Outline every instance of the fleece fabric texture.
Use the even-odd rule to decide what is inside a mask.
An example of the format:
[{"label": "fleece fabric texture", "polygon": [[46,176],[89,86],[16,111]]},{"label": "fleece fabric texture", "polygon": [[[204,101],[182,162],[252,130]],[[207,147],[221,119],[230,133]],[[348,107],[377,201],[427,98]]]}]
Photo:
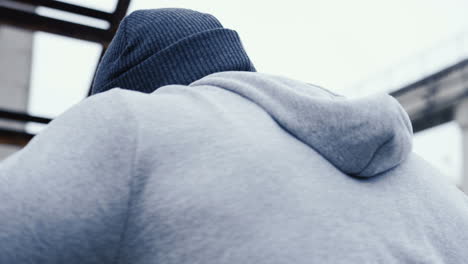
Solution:
[{"label": "fleece fabric texture", "polygon": [[86,99],[55,120],[23,149],[0,164],[0,263],[130,263],[135,264],[202,263],[206,264],[239,263],[465,263],[468,257],[468,200],[463,193],[443,180],[443,176],[410,150],[411,128],[407,116],[397,101],[386,95],[357,99],[342,98],[318,87],[276,76],[244,72],[223,72],[210,75],[187,86],[177,85],[165,86],[150,94],[116,89]]},{"label": "fleece fabric texture", "polygon": [[138,10],[123,19],[117,31],[98,68],[92,88],[92,94],[103,92],[115,87],[149,93],[164,85],[175,84],[187,85],[194,81],[212,73],[226,71],[246,71],[255,72],[255,69],[244,49],[238,34],[232,30],[224,28],[220,22],[212,15],[188,9],[176,8],[163,8],[159,9]]}]

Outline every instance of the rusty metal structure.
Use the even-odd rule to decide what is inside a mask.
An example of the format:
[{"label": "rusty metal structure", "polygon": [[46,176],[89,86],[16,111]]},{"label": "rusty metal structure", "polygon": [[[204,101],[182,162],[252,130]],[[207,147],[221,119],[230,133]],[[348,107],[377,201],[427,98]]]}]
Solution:
[{"label": "rusty metal structure", "polygon": [[[102,11],[86,7],[54,0],[4,0],[0,2],[0,24],[10,25],[11,26],[33,31],[41,31],[64,36],[76,39],[94,42],[102,45],[102,55],[110,42],[118,27],[120,22],[127,12],[131,0],[118,0],[112,13]],[[106,29],[99,28],[58,19],[40,15],[34,10],[38,7],[43,7],[72,14],[104,21],[110,26]],[[20,146],[24,146],[34,135],[27,132],[14,129],[0,127],[0,144],[8,144]],[[34,116],[24,113],[1,108],[0,105],[0,119],[13,122],[46,124],[52,121],[48,118]]]}]

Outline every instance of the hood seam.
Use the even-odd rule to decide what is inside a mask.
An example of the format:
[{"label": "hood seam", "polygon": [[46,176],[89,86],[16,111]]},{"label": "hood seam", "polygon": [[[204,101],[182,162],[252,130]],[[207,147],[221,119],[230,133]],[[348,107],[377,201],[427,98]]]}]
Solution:
[{"label": "hood seam", "polygon": [[[368,176],[363,176],[361,175],[370,165],[374,163],[375,162],[373,162],[377,155],[380,150],[387,145],[394,139],[395,135],[396,134],[392,134],[392,136],[379,146],[373,154],[372,156],[362,170],[359,171],[355,176],[361,177],[366,177]],[[373,175],[374,177],[376,173],[377,175],[379,172],[375,173]]]}]

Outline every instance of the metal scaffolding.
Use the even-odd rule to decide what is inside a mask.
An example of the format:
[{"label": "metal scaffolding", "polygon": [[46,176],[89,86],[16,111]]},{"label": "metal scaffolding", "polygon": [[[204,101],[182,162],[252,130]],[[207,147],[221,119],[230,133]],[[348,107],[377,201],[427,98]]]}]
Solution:
[{"label": "metal scaffolding", "polygon": [[[34,31],[41,31],[73,38],[97,43],[101,44],[103,48],[102,55],[112,39],[121,21],[127,12],[131,0],[117,0],[114,11],[110,13],[60,1],[48,0],[0,0],[0,24],[7,25],[23,29]],[[39,14],[35,11],[37,7],[46,7],[52,9],[99,20],[104,21],[110,26],[106,29],[104,29],[44,16]],[[24,146],[34,135],[22,130],[8,128],[0,126],[0,144],[7,144],[11,145]],[[10,122],[25,123],[31,122],[36,123],[46,124],[52,120],[48,118],[33,116],[27,113],[14,111],[0,108],[0,119]]]}]

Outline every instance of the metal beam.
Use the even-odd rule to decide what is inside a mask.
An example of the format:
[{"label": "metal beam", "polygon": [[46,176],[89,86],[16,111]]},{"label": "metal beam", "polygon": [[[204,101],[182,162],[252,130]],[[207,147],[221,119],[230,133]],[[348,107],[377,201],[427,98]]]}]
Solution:
[{"label": "metal beam", "polygon": [[110,22],[113,20],[113,14],[102,11],[89,8],[72,4],[59,1],[51,0],[13,0],[14,2],[18,2],[35,6],[41,6],[59,10],[76,14],[103,20]]},{"label": "metal beam", "polygon": [[115,33],[116,32],[120,22],[123,19],[127,12],[131,0],[119,0],[113,13],[113,15],[110,21],[111,23],[111,29],[110,27],[111,32]]},{"label": "metal beam", "polygon": [[[42,31],[87,41],[96,42],[103,46],[101,57],[112,39],[122,19],[126,14],[131,0],[118,0],[116,5],[114,11],[110,13],[64,2],[51,0],[9,0],[0,2],[0,23],[35,31]],[[70,13],[107,21],[110,25],[108,29],[103,29],[61,20],[40,15],[26,8],[14,4],[16,3],[25,4],[25,6],[32,6],[37,7],[41,6]],[[10,144],[24,146],[34,135],[30,134],[26,132],[0,128],[0,144]],[[0,109],[0,119],[5,119],[10,121],[29,122],[33,122],[45,124],[49,123],[51,119],[42,117],[34,116],[24,113]]]},{"label": "metal beam", "polygon": [[414,133],[422,130],[442,124],[453,120],[455,109],[459,102],[468,96],[468,58],[456,64],[444,69],[392,93],[391,93],[403,106],[408,113],[413,124]]},{"label": "metal beam", "polygon": [[[0,145],[4,144],[20,146],[21,147],[25,146],[34,136],[34,134],[29,133],[25,131],[15,130],[8,128],[4,128],[0,127]],[[0,119],[5,119],[10,121],[25,122],[31,122],[45,124],[49,123],[52,119],[42,117],[34,116],[25,113],[13,111],[8,111],[0,109]]]},{"label": "metal beam", "polygon": [[405,86],[391,93],[392,96],[398,97],[398,96],[406,94],[429,83],[439,80],[454,72],[464,68],[468,66],[468,58],[441,70],[425,77],[415,82]]},{"label": "metal beam", "polygon": [[47,118],[30,115],[29,114],[15,111],[5,110],[0,108],[0,119],[5,119],[13,121],[26,122],[32,122],[44,124],[48,124],[51,120],[52,119]]},{"label": "metal beam", "polygon": [[0,23],[2,23],[31,30],[35,30],[42,31],[74,38],[99,43],[106,45],[111,41],[113,34],[111,31],[70,22],[43,16],[34,13],[3,6],[0,6]]},{"label": "metal beam", "polygon": [[4,144],[20,146],[24,146],[35,136],[31,134],[24,131],[20,131],[7,129],[1,129],[0,127],[0,144]]},{"label": "metal beam", "polygon": [[418,132],[449,122],[455,119],[455,114],[454,116],[455,109],[451,106],[448,107],[444,109],[441,109],[432,113],[428,113],[422,118],[413,118],[412,123],[413,129],[415,133]]}]

